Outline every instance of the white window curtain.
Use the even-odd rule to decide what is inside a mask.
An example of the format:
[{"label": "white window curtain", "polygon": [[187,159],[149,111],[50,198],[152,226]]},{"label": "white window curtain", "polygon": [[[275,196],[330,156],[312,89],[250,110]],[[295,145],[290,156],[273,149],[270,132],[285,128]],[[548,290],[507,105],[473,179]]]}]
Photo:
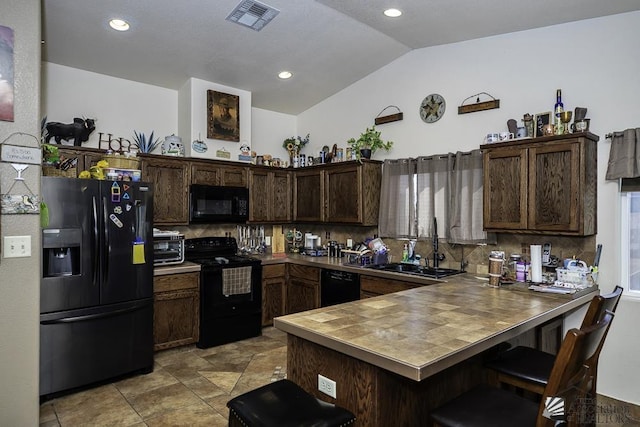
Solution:
[{"label": "white window curtain", "polygon": [[[381,201],[379,219],[379,232],[382,237],[427,239],[432,237],[436,231],[440,237],[451,243],[468,244],[495,242],[495,235],[483,232],[483,186],[482,155],[479,149],[466,153],[460,152],[412,159],[386,160],[383,167]],[[436,219],[438,229],[434,231],[434,218]]]},{"label": "white window curtain", "polygon": [[[449,221],[448,214],[448,204],[450,199],[451,171],[453,170],[454,154],[448,154],[417,158],[416,190],[417,198],[417,238],[427,238],[433,236],[435,231],[441,237],[448,238]],[[434,218],[437,219],[438,230],[434,230]]]},{"label": "white window curtain", "polygon": [[415,170],[415,161],[411,159],[401,159],[399,160],[385,160],[383,166],[378,229],[381,236],[397,238],[408,238],[415,237],[415,186],[414,182]]},{"label": "white window curtain", "polygon": [[491,242],[495,243],[495,234],[488,235],[483,229],[483,169],[482,154],[480,150],[474,150],[467,153],[457,152],[455,156],[455,164],[451,180],[451,192],[456,197],[451,197],[449,208],[449,233],[447,237],[449,243],[472,244]]}]

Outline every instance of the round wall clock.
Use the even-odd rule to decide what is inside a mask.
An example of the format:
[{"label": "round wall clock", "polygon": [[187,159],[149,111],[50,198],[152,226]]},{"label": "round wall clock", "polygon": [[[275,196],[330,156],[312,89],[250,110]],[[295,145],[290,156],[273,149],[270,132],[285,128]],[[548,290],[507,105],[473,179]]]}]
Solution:
[{"label": "round wall clock", "polygon": [[446,108],[446,104],[444,99],[441,95],[437,94],[430,94],[422,101],[420,106],[419,113],[422,120],[427,123],[433,123],[440,119],[444,115]]}]

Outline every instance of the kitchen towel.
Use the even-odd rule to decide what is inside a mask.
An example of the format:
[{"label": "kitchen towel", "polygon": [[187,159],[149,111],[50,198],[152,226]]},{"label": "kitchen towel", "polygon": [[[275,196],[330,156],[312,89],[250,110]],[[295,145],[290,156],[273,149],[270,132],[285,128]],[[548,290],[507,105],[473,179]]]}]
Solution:
[{"label": "kitchen towel", "polygon": [[222,291],[225,296],[251,293],[251,278],[252,266],[245,266],[247,267],[226,268],[222,270],[223,274],[223,287]]},{"label": "kitchen towel", "polygon": [[530,280],[531,282],[538,283],[542,282],[542,245],[530,245],[531,260],[530,273],[531,271]]}]

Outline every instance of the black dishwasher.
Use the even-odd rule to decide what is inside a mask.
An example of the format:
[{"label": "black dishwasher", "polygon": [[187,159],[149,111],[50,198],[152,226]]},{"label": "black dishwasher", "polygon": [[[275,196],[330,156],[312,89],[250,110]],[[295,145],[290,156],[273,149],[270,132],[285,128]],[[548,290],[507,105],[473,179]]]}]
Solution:
[{"label": "black dishwasher", "polygon": [[360,281],[359,274],[344,271],[323,269],[321,275],[321,306],[324,307],[360,299]]}]

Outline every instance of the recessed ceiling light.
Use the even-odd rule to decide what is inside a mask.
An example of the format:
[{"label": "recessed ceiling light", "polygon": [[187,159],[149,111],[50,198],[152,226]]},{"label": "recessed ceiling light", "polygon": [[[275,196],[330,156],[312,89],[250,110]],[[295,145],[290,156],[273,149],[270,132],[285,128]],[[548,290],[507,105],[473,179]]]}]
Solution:
[{"label": "recessed ceiling light", "polygon": [[388,17],[392,17],[393,18],[398,17],[402,15],[402,13],[400,10],[393,8],[391,8],[384,11],[384,15]]},{"label": "recessed ceiling light", "polygon": [[292,77],[292,73],[288,71],[283,71],[279,73],[278,76],[281,79],[288,79]]},{"label": "recessed ceiling light", "polygon": [[111,19],[109,22],[110,27],[118,31],[125,31],[129,30],[130,26],[129,23],[121,19]]}]

